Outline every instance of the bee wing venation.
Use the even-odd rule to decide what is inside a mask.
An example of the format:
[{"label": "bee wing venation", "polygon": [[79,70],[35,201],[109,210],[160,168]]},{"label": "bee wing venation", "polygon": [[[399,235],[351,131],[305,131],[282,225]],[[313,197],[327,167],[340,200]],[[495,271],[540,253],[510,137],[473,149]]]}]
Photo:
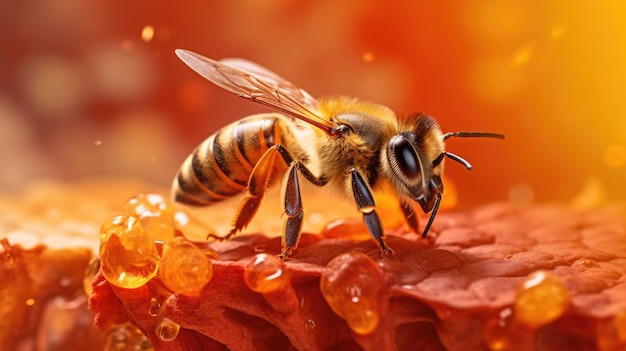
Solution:
[{"label": "bee wing venation", "polygon": [[335,127],[334,123],[322,117],[317,107],[318,101],[305,91],[270,70],[250,61],[237,58],[230,58],[216,61],[190,51],[178,49],[176,53],[182,61],[199,74],[216,85],[241,97],[272,107],[320,128],[328,132]]},{"label": "bee wing venation", "polygon": [[290,95],[298,98],[302,103],[313,107],[317,105],[317,100],[309,94],[284,78],[264,67],[251,61],[239,58],[227,58],[219,61],[220,62],[227,66],[248,74],[259,79],[269,86],[284,92],[289,92]]}]

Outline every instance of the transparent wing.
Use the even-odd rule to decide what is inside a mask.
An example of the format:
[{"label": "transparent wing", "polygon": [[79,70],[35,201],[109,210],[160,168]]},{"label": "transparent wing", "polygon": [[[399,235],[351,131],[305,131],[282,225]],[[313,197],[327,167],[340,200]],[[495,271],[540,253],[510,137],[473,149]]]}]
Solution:
[{"label": "transparent wing", "polygon": [[302,120],[321,129],[330,134],[336,125],[321,115],[317,108],[317,100],[303,90],[271,71],[255,63],[243,59],[233,58],[216,61],[187,50],[177,49],[176,54],[182,61],[199,74],[216,85],[239,96],[273,108]]}]

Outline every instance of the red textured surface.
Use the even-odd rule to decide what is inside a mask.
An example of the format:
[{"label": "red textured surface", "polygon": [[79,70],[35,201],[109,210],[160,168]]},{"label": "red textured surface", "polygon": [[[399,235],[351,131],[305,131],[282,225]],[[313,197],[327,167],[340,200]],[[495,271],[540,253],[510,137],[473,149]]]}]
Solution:
[{"label": "red textured surface", "polygon": [[[91,305],[97,314],[96,324],[103,329],[120,322],[120,312],[140,327],[158,350],[194,350],[200,347],[211,350],[342,349],[397,350],[471,350],[485,349],[486,326],[504,310],[512,306],[518,287],[528,274],[540,269],[548,270],[560,277],[571,296],[571,305],[559,319],[536,330],[520,328],[508,331],[521,349],[597,349],[602,328],[607,319],[626,310],[626,228],[623,208],[615,207],[586,211],[557,206],[521,208],[500,204],[480,208],[471,212],[445,213],[438,217],[431,237],[423,241],[413,234],[388,235],[388,243],[397,252],[393,258],[380,259],[378,249],[372,241],[355,242],[304,235],[300,247],[286,265],[291,278],[291,288],[264,295],[252,291],[244,284],[243,269],[253,256],[260,252],[279,253],[280,240],[256,235],[239,237],[225,243],[210,245],[220,253],[221,259],[214,262],[214,277],[198,297],[172,296],[163,303],[163,315],[181,325],[180,335],[174,341],[161,341],[154,332],[156,318],[149,313],[151,297],[158,295],[160,283],[155,279],[142,288],[131,290],[112,287],[99,275],[95,281]],[[384,276],[377,303],[382,322],[373,333],[364,336],[352,333],[344,320],[332,312],[320,292],[320,277],[329,261],[348,251],[362,251],[376,261]]]},{"label": "red textured surface", "polygon": [[87,309],[87,298],[82,290],[83,272],[91,257],[89,250],[84,248],[51,249],[41,245],[27,249],[18,244],[13,244],[3,237],[0,241],[0,299],[3,303],[0,309],[0,349],[5,350],[86,350],[103,349],[104,341],[101,334],[91,323],[93,317],[92,312]]}]

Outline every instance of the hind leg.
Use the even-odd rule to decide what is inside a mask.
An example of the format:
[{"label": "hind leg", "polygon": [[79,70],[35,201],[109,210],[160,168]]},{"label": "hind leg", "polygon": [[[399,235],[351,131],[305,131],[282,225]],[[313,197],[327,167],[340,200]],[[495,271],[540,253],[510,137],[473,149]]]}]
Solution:
[{"label": "hind leg", "polygon": [[234,218],[233,223],[233,227],[229,233],[223,236],[209,234],[207,239],[227,240],[242,230],[251,222],[259,208],[261,201],[269,184],[274,166],[275,158],[277,150],[281,145],[274,145],[266,151],[254,167],[248,181],[247,194],[241,203],[237,213]]}]

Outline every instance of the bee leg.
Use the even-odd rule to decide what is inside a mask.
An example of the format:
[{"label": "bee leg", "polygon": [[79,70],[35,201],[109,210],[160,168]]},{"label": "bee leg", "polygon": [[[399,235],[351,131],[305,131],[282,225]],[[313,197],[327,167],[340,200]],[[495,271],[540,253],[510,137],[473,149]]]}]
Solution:
[{"label": "bee leg", "polygon": [[414,211],[413,207],[408,204],[409,203],[402,202],[400,205],[406,221],[410,229],[417,233],[419,232],[418,219]]},{"label": "bee leg", "polygon": [[254,217],[258,209],[266,189],[269,184],[274,164],[275,157],[278,145],[274,145],[266,151],[254,167],[248,181],[248,195],[244,198],[234,219],[233,223],[233,227],[227,235],[223,236],[209,235],[209,238],[221,240],[227,240],[246,227]]},{"label": "bee leg", "polygon": [[293,162],[289,167],[285,175],[281,193],[283,200],[283,211],[288,216],[285,223],[284,234],[282,242],[283,249],[279,257],[283,260],[287,258],[296,247],[299,241],[302,227],[303,211],[300,192],[298,176],[297,163]]},{"label": "bee leg", "polygon": [[300,239],[303,216],[303,212],[298,175],[298,172],[308,181],[318,186],[323,186],[327,184],[327,179],[323,177],[317,177],[300,161],[296,161],[285,147],[281,145],[277,145],[277,150],[287,165],[289,165],[284,177],[283,184],[281,188],[281,202],[283,205],[283,211],[288,217],[285,223],[285,229],[282,244],[282,252],[278,257],[284,260],[291,255],[297,246]]},{"label": "bee leg", "polygon": [[359,211],[362,213],[364,221],[370,233],[380,248],[382,257],[393,255],[393,250],[389,247],[387,245],[384,239],[384,234],[382,224],[378,215],[375,209],[375,202],[369,186],[365,181],[362,175],[355,168],[350,169],[351,177],[351,181],[350,186]]}]

